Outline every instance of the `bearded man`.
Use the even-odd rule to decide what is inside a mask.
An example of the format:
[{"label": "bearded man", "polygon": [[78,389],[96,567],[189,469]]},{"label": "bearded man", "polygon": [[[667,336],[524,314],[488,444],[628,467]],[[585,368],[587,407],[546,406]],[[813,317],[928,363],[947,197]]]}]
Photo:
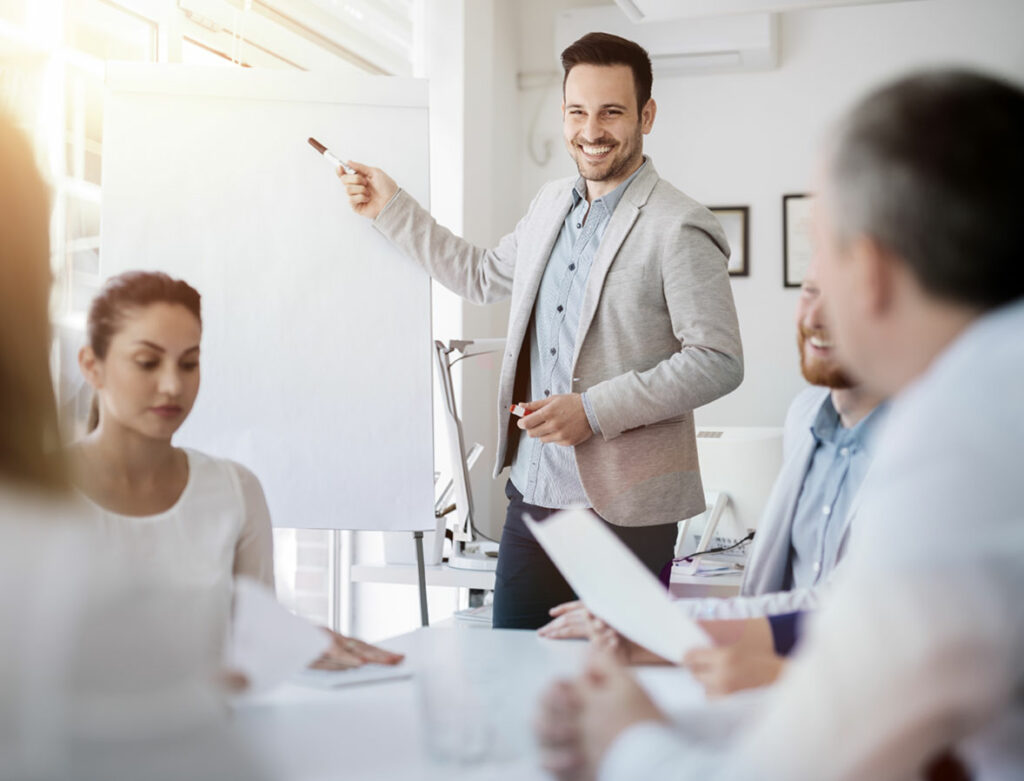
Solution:
[{"label": "bearded man", "polygon": [[[800,393],[790,406],[783,434],[784,462],[759,525],[741,589],[741,597],[761,596],[759,613],[772,614],[815,607],[817,587],[827,581],[842,556],[857,507],[859,490],[871,463],[872,445],[885,416],[881,397],[854,383],[835,357],[833,342],[825,324],[823,303],[817,279],[816,264],[812,264],[802,285],[797,311],[797,339],[803,377],[814,386]],[[704,617],[727,617],[728,601],[716,610],[709,601]]]}]

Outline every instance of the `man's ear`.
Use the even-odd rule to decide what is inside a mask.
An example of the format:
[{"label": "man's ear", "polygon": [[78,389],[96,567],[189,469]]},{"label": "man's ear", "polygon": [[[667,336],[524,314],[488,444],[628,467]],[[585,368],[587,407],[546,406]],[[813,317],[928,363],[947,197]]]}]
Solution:
[{"label": "man's ear", "polygon": [[641,112],[641,129],[643,134],[649,134],[652,130],[657,108],[656,102],[653,98],[649,98]]},{"label": "man's ear", "polygon": [[78,357],[79,366],[86,381],[96,390],[102,387],[103,381],[103,367],[101,363],[90,346],[86,345],[79,350]]},{"label": "man's ear", "polygon": [[854,280],[860,301],[860,307],[863,313],[874,317],[883,316],[890,312],[895,296],[895,286],[897,282],[897,267],[898,259],[888,250],[871,237],[861,236],[854,241],[848,260],[854,263]]}]

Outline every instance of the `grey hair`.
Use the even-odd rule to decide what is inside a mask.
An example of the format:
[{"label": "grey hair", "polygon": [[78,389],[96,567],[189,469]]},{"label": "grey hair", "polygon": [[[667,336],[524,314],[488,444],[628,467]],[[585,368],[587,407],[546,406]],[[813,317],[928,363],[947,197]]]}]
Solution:
[{"label": "grey hair", "polygon": [[942,299],[984,310],[1024,296],[1024,150],[1024,93],[1020,88],[986,75],[958,69],[945,69],[910,75],[875,91],[858,103],[836,127],[828,153],[827,175],[832,217],[841,242],[866,235],[903,260],[926,291]]}]

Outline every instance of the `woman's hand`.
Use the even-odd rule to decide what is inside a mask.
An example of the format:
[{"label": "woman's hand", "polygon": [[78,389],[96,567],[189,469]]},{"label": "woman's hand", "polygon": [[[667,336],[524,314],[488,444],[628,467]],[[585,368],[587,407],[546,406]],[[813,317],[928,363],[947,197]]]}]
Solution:
[{"label": "woman's hand", "polygon": [[367,663],[391,665],[397,664],[404,659],[404,655],[390,652],[356,639],[347,637],[326,628],[333,641],[329,649],[316,661],[311,665],[314,669],[331,670],[338,670],[359,667]]}]

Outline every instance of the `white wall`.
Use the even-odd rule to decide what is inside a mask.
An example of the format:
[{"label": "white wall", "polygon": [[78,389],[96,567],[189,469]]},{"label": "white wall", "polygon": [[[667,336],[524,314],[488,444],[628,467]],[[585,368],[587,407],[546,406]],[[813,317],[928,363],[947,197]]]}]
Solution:
[{"label": "white wall", "polygon": [[[506,0],[465,0],[467,38],[465,51],[464,188],[464,237],[480,246],[491,247],[518,222],[518,135],[515,120],[518,95],[516,88],[517,51],[515,46],[516,4]],[[480,441],[486,448],[471,477],[477,523],[490,537],[499,535],[507,503],[503,490],[504,478],[491,478],[497,436],[496,395],[501,355],[474,358],[462,374],[461,412],[467,441]],[[505,337],[508,317],[508,303],[480,306],[462,303],[463,335],[468,338]]]},{"label": "white wall", "polygon": [[[828,124],[864,90],[909,69],[934,64],[966,64],[984,68],[1024,83],[1024,49],[1020,38],[1024,25],[1024,3],[1019,0],[921,0],[911,2],[784,13],[780,17],[781,66],[765,73],[655,78],[654,95],[659,107],[654,129],[645,146],[662,176],[704,204],[750,205],[750,277],[733,279],[746,357],[746,377],[739,390],[699,411],[698,422],[707,425],[780,425],[788,402],[803,384],[798,373],[792,314],[797,293],[782,287],[781,195],[809,188],[816,147]],[[544,181],[574,172],[561,142],[559,118],[560,80],[555,87],[524,90],[520,124],[520,156],[522,167],[519,213]],[[561,8],[601,3],[529,0],[521,4],[519,31],[520,71],[551,71],[555,66],[553,19]],[[544,108],[538,125],[554,143],[552,161],[540,168],[527,155],[529,120],[541,99]]]}]

